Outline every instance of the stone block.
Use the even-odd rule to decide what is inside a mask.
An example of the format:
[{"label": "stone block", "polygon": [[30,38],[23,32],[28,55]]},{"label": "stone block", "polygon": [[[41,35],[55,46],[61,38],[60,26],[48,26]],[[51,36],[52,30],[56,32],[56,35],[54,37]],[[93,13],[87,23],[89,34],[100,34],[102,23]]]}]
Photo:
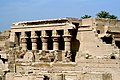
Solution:
[{"label": "stone block", "polygon": [[6,76],[6,80],[14,80],[14,73],[7,73]]},{"label": "stone block", "polygon": [[65,80],[78,80],[77,77],[77,75],[70,73],[72,74],[66,75],[65,76]]}]

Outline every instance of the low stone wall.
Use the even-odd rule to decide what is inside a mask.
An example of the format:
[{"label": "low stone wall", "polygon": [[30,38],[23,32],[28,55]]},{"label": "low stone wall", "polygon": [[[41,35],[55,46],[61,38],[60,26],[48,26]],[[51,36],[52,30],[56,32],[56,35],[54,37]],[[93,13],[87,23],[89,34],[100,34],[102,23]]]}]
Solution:
[{"label": "low stone wall", "polygon": [[77,73],[73,72],[68,72],[70,73],[46,73],[42,74],[44,73],[34,74],[28,74],[30,75],[25,74],[21,75],[23,74],[15,74],[9,73],[5,76],[7,76],[7,79],[5,80],[112,80],[112,75],[108,73],[80,73],[82,72]]},{"label": "low stone wall", "polygon": [[80,62],[78,62],[78,66],[85,67],[99,68],[119,68],[120,66],[120,60],[118,59],[86,59],[84,60],[80,60]]}]

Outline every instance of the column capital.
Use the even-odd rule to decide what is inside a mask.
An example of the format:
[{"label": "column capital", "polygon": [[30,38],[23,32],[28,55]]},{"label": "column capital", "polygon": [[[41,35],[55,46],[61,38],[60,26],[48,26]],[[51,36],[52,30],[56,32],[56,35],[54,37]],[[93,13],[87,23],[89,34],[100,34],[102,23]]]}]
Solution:
[{"label": "column capital", "polygon": [[25,39],[29,38],[27,36],[23,36],[25,37],[21,36],[21,39],[25,38]]},{"label": "column capital", "polygon": [[41,36],[44,36],[42,37],[47,36],[47,32],[44,30],[41,31]]},{"label": "column capital", "polygon": [[41,36],[42,46],[42,50],[48,50],[48,42],[47,44],[49,36]]},{"label": "column capital", "polygon": [[31,38],[38,38],[38,37],[35,31],[31,31]]},{"label": "column capital", "polygon": [[72,35],[63,35],[65,43],[66,42],[70,42],[72,38]]},{"label": "column capital", "polygon": [[22,46],[22,50],[27,50],[27,38],[21,38]]},{"label": "column capital", "polygon": [[32,43],[36,43],[37,42],[37,38],[31,38]]},{"label": "column capital", "polygon": [[70,35],[70,33],[68,29],[64,29],[64,35]]},{"label": "column capital", "polygon": [[21,38],[28,38],[24,30],[23,32],[22,30],[21,34]]},{"label": "column capital", "polygon": [[36,36],[32,36],[29,38],[38,38],[38,36],[34,35]]},{"label": "column capital", "polygon": [[27,43],[27,38],[21,38],[21,42],[23,43]]},{"label": "column capital", "polygon": [[57,36],[58,34],[57,30],[52,30],[52,36]]},{"label": "column capital", "polygon": [[49,36],[40,36],[43,43],[47,43]]},{"label": "column capital", "polygon": [[52,36],[53,42],[58,42],[60,37],[60,35],[55,35],[57,36]]}]

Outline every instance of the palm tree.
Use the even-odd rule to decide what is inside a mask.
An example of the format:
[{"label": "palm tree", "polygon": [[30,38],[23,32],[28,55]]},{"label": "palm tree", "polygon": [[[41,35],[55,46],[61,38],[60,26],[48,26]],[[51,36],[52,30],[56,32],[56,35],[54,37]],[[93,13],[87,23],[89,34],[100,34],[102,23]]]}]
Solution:
[{"label": "palm tree", "polygon": [[91,18],[91,16],[87,15],[85,15],[81,17],[82,19]]},{"label": "palm tree", "polygon": [[118,17],[114,15],[109,15],[109,18],[112,19],[117,19]]},{"label": "palm tree", "polygon": [[109,12],[103,11],[100,12],[95,15],[99,18],[106,18],[113,19],[117,19],[117,16],[113,15],[110,15]]},{"label": "palm tree", "polygon": [[95,15],[99,18],[109,18],[109,14],[110,16],[109,12],[103,11],[100,12]]}]

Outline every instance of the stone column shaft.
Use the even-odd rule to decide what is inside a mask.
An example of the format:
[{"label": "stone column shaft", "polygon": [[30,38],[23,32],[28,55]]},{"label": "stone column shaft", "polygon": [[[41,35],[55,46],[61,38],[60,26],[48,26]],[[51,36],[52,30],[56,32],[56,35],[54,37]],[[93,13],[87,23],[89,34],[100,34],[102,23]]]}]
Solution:
[{"label": "stone column shaft", "polygon": [[37,50],[37,39],[35,38],[31,38],[32,44],[32,50]]},{"label": "stone column shaft", "polygon": [[52,32],[53,44],[53,50],[59,50],[59,43],[58,43],[60,35],[59,37],[57,30],[53,30]]},{"label": "stone column shaft", "polygon": [[24,31],[22,33],[21,31],[21,36],[22,48],[23,50],[27,50],[27,37]]},{"label": "stone column shaft", "polygon": [[48,37],[46,31],[44,30],[45,31],[41,31],[41,35],[42,45],[42,50],[48,50]]},{"label": "stone column shaft", "polygon": [[48,42],[48,37],[47,36],[45,37],[41,37],[42,43],[42,50],[48,50],[48,45],[47,40]]},{"label": "stone column shaft", "polygon": [[22,50],[27,50],[27,42],[26,38],[22,38],[21,42],[22,40]]},{"label": "stone column shaft", "polygon": [[59,36],[54,36],[53,39],[53,50],[59,50],[59,45],[58,40],[59,42]]},{"label": "stone column shaft", "polygon": [[65,60],[65,62],[69,62],[72,61],[71,54],[72,56],[71,51],[71,37],[73,36],[69,35],[64,35],[65,47],[65,55],[64,56],[66,57],[63,57],[63,60]]},{"label": "stone column shaft", "polygon": [[31,35],[32,46],[32,50],[37,50],[37,36],[34,30],[33,32],[32,30]]},{"label": "stone column shaft", "polygon": [[65,51],[71,51],[71,37],[73,36],[71,36],[69,31],[68,30],[64,30],[64,36],[63,34],[65,45]]},{"label": "stone column shaft", "polygon": [[70,44],[72,43],[69,42],[65,42],[65,51],[71,51],[70,45],[71,46]]},{"label": "stone column shaft", "polygon": [[43,43],[42,46],[42,50],[48,50],[48,44],[47,43]]},{"label": "stone column shaft", "polygon": [[59,46],[58,42],[53,42],[53,50],[59,50]]}]

